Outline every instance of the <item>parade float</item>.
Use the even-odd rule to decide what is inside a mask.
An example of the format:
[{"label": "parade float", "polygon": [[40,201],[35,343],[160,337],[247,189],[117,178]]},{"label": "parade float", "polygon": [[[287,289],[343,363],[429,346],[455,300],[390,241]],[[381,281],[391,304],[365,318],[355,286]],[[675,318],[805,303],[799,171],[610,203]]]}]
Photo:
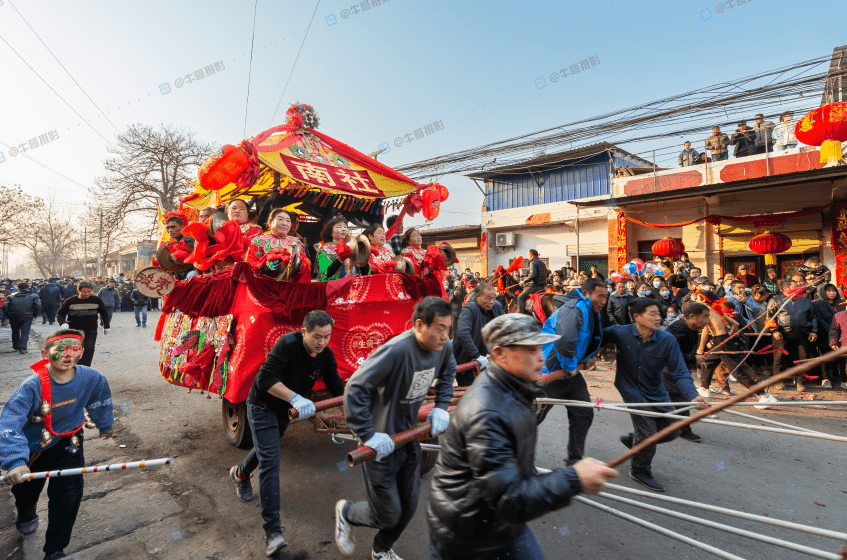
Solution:
[{"label": "parade float", "polygon": [[[428,248],[422,262],[398,264],[395,272],[355,275],[356,267],[368,262],[368,238],[348,236],[347,243],[352,250],[343,267],[350,273],[340,279],[325,282],[311,281],[321,228],[329,220],[341,216],[353,229],[383,222],[387,211],[400,215],[388,238],[401,226],[403,217],[421,212],[428,219],[435,219],[448,190],[436,183],[420,184],[370,157],[316,130],[319,121],[311,106],[297,104],[289,109],[287,122],[234,145],[225,145],[200,167],[194,192],[181,200],[179,211],[159,217],[178,216],[187,224],[182,234],[193,238],[193,244],[171,240],[163,233],[157,253],[156,267],[139,272],[136,287],[153,297],[164,296],[163,309],[154,337],[160,342],[159,368],[166,382],[208,395],[220,395],[226,439],[235,446],[247,446],[252,442],[244,405],[254,378],[274,343],[285,333],[300,330],[305,313],[317,309],[326,310],[335,321],[331,343],[341,377],[344,382],[379,345],[410,328],[414,304],[427,295],[444,296],[442,281],[456,254],[448,244]],[[282,208],[298,216],[297,233],[304,242],[302,254],[294,250],[274,278],[244,260],[247,230],[266,223],[274,208]],[[203,221],[200,212],[211,207],[219,208],[236,199],[244,200],[253,220],[239,225],[219,210]],[[338,421],[327,430],[338,431]]]}]

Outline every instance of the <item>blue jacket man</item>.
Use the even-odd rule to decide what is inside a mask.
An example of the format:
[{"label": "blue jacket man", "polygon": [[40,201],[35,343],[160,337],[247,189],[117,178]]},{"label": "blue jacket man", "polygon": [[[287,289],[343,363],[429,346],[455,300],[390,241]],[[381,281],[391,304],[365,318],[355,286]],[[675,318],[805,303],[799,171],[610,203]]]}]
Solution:
[{"label": "blue jacket man", "polygon": [[[542,329],[543,333],[560,335],[557,341],[545,344],[542,349],[546,364],[541,374],[563,372],[566,376],[547,385],[545,391],[549,398],[574,400],[590,402],[591,398],[584,378],[578,370],[579,366],[589,360],[599,349],[603,335],[600,313],[606,305],[609,295],[605,282],[597,277],[588,280],[578,289],[572,290],[563,296],[555,296],[554,301],[561,307],[548,318]],[[583,458],[587,434],[593,419],[593,409],[581,407],[566,407],[569,424],[568,457],[564,462],[569,466]],[[543,406],[538,417],[538,423],[542,423],[552,406]]]},{"label": "blue jacket man", "polygon": [[42,303],[42,308],[41,315],[43,319],[42,324],[48,323],[52,325],[55,321],[55,317],[61,304],[62,299],[62,291],[55,280],[51,279],[48,283],[39,290],[38,294]]}]

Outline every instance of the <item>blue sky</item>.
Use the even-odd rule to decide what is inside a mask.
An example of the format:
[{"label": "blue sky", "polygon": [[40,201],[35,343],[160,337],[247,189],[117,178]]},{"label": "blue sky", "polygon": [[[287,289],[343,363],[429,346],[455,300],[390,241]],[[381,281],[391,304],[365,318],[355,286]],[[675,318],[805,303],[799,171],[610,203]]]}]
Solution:
[{"label": "blue sky", "polygon": [[[768,0],[731,1],[733,7],[710,0],[691,2],[588,3],[383,0],[366,11],[349,0],[321,0],[276,118],[272,117],[317,3],[259,0],[246,131],[248,138],[282,121],[286,107],[297,100],[314,105],[321,118],[320,130],[367,153],[386,141],[392,149],[379,160],[394,166],[476,146],[745,75],[828,54],[847,41],[845,34],[808,11],[800,12],[796,2]],[[0,40],[0,141],[16,146],[54,130],[57,138],[26,153],[81,184],[89,186],[101,171],[107,143],[86,125],[86,121],[110,141],[118,134],[70,79],[15,12],[10,1],[119,130],[132,123],[167,123],[193,130],[199,138],[223,145],[243,139],[254,3],[241,1],[117,1],[0,0],[0,34],[85,120],[77,116]],[[75,212],[89,199],[84,189],[1,147],[0,182],[21,184],[28,193],[45,197],[50,189]],[[451,191],[435,227],[478,223],[482,196],[469,179],[450,175],[440,179]],[[599,64],[555,83],[548,80],[551,73],[594,56]],[[444,128],[397,147],[394,139],[439,121]],[[218,62],[224,69],[176,88],[176,80]],[[826,0],[814,5],[814,13],[832,15],[843,9],[841,2]],[[546,86],[539,88],[534,80],[544,77]]]}]

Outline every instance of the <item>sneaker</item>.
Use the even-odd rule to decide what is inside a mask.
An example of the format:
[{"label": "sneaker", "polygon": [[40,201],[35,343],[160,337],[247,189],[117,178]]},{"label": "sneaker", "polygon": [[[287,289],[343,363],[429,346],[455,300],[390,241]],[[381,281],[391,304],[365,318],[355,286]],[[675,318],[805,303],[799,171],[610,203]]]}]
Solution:
[{"label": "sneaker", "polygon": [[[777,398],[768,393],[765,393],[759,397],[758,402],[762,403],[774,403],[779,402]],[[764,404],[762,405],[754,405],[754,408],[759,409],[768,409],[768,404]]]},{"label": "sneaker", "polygon": [[843,390],[847,390],[847,382],[841,382],[840,385],[840,389]]},{"label": "sneaker", "polygon": [[803,392],[805,391],[805,387],[804,383],[802,379],[798,377],[796,380],[796,388],[797,392]]},{"label": "sneaker", "polygon": [[63,551],[58,551],[45,556],[43,560],[72,560],[70,557],[66,556]]},{"label": "sneaker", "polygon": [[142,326],[139,324],[136,325],[137,328]]},{"label": "sneaker", "polygon": [[732,382],[737,382],[737,379],[732,375],[730,375],[728,379]]},{"label": "sneaker", "polygon": [[43,319],[42,324],[43,325],[47,323],[47,319]]},{"label": "sneaker", "polygon": [[19,350],[20,354],[27,354],[28,352],[28,350],[26,349],[21,349]]},{"label": "sneaker", "polygon": [[784,383],[779,383],[774,386],[775,389],[782,390],[787,390],[787,385]]},{"label": "sneaker", "polygon": [[702,441],[702,437],[696,434],[689,430],[689,431],[680,433],[680,438],[693,442],[698,443]]},{"label": "sneaker", "polygon": [[249,475],[242,479],[237,473],[238,466],[237,465],[230,468],[230,477],[236,484],[236,494],[242,501],[247,502],[251,501],[253,498],[252,486]]},{"label": "sneaker", "polygon": [[403,560],[392,550],[385,552],[378,552],[372,551],[372,560]]},{"label": "sneaker", "polygon": [[147,326],[145,322],[143,325],[142,323],[142,327],[146,328]]},{"label": "sneaker", "polygon": [[823,389],[832,389],[833,387],[831,381],[827,379],[824,379],[821,385],[822,390]]},{"label": "sneaker", "polygon": [[645,474],[640,474],[630,471],[629,478],[638,482],[649,489],[655,492],[664,492],[666,491],[663,485],[649,473]]},{"label": "sneaker", "polygon": [[700,386],[696,388],[699,395],[700,396],[705,398],[709,398],[711,397],[711,393],[708,389],[701,386]]},{"label": "sneaker", "polygon": [[633,436],[632,432],[627,434],[623,435],[619,438],[622,444],[626,446],[627,448],[631,449],[633,445]]},{"label": "sneaker", "polygon": [[343,516],[343,510],[348,501],[340,500],[336,503],[335,510],[335,541],[340,552],[345,556],[352,556],[355,549],[355,538],[353,532],[353,528]]},{"label": "sneaker", "polygon": [[274,532],[272,533],[266,534],[265,538],[266,542],[266,556],[272,556],[281,549],[287,547],[287,541],[281,532]]},{"label": "sneaker", "polygon": [[39,524],[39,518],[36,518],[30,521],[21,523],[16,523],[16,528],[21,534],[26,535],[33,533],[36,531]]}]

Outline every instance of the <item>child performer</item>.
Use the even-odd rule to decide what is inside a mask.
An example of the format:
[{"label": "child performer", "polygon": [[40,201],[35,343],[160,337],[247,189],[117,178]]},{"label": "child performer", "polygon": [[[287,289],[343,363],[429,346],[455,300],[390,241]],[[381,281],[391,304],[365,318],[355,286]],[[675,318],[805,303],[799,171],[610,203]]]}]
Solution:
[{"label": "child performer", "polygon": [[[36,373],[25,380],[12,394],[0,413],[0,465],[6,472],[4,482],[12,487],[17,509],[16,529],[23,534],[33,533],[37,529],[39,521],[36,511],[39,496],[47,481],[43,479],[23,482],[26,474],[37,471],[52,471],[84,467],[82,426],[87,422],[85,415],[86,408],[103,439],[112,437],[113,414],[110,387],[105,377],[90,367],[76,365],[83,353],[83,332],[63,328],[47,339],[41,354],[44,359],[30,366]],[[63,550],[69,543],[83,493],[83,476],[50,478],[48,490],[48,525],[44,548],[44,560],[60,560],[66,558]]]}]

